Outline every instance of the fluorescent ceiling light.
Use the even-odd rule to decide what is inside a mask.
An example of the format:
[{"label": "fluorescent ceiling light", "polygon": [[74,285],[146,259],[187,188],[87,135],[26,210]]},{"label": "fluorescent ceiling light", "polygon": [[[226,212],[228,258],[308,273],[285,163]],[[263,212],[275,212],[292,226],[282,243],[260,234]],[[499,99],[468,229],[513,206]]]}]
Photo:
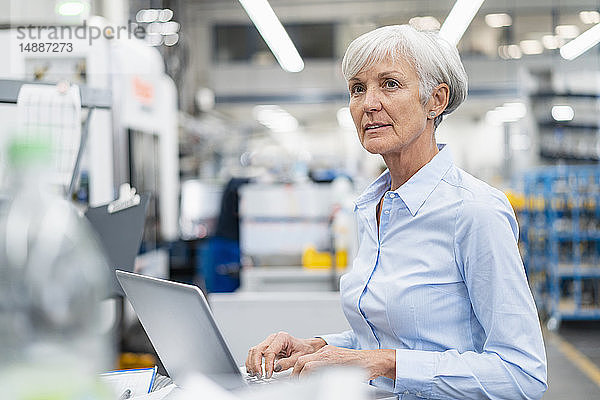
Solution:
[{"label": "fluorescent ceiling light", "polygon": [[164,44],[167,46],[171,46],[175,45],[178,41],[179,40],[179,36],[177,33],[173,33],[171,34],[167,34],[164,38]]},{"label": "fluorescent ceiling light", "polygon": [[482,4],[484,0],[457,0],[455,4],[443,24],[440,30],[440,36],[444,38],[452,44],[457,45],[461,38]]},{"label": "fluorescent ceiling light", "polygon": [[557,121],[571,121],[574,117],[574,112],[573,108],[567,105],[557,105],[552,107],[551,112],[552,117]]},{"label": "fluorescent ceiling light", "polygon": [[510,15],[505,13],[496,13],[494,14],[487,14],[485,17],[485,21],[487,25],[493,28],[506,27],[512,25],[512,19]]},{"label": "fluorescent ceiling light", "polygon": [[289,72],[298,72],[302,71],[304,67],[304,63],[293,43],[279,20],[272,9],[267,0],[239,0],[239,1],[267,44],[283,69]]},{"label": "fluorescent ceiling light", "polygon": [[161,22],[166,22],[171,20],[173,16],[173,11],[170,9],[164,9],[159,12],[158,20]]},{"label": "fluorescent ceiling light", "polygon": [[439,21],[435,17],[431,16],[426,16],[422,17],[414,17],[409,20],[409,25],[413,26],[415,29],[422,30],[439,30],[441,25]]},{"label": "fluorescent ceiling light", "polygon": [[537,40],[523,40],[520,42],[520,46],[522,53],[527,55],[540,54],[543,52],[543,47],[541,42]]},{"label": "fluorescent ceiling light", "polygon": [[499,125],[506,122],[515,122],[521,119],[525,116],[527,112],[527,108],[525,104],[521,102],[507,102],[501,106],[497,107],[493,110],[488,111],[485,118],[487,122],[493,125]]},{"label": "fluorescent ceiling light", "polygon": [[178,22],[172,21],[168,21],[170,22],[166,22],[162,23],[162,33],[165,34],[173,34],[179,32],[180,28],[180,24]]},{"label": "fluorescent ceiling light", "polygon": [[522,57],[522,53],[520,47],[517,45],[509,45],[507,48],[508,55],[512,58],[515,59],[519,59]]},{"label": "fluorescent ceiling light", "polygon": [[146,31],[151,34],[156,34],[169,35],[177,33],[180,28],[180,24],[174,21],[164,22],[165,23],[157,22],[153,22],[148,25]]},{"label": "fluorescent ceiling light", "polygon": [[136,17],[136,21],[142,23],[148,23],[157,21],[160,22],[167,22],[171,20],[173,16],[173,11],[170,9],[142,9],[137,12]]},{"label": "fluorescent ceiling light", "polygon": [[561,43],[561,39],[554,35],[544,35],[542,38],[542,42],[545,48],[550,50],[557,49],[559,48]]},{"label": "fluorescent ceiling light", "polygon": [[148,44],[152,46],[160,46],[163,42],[163,36],[157,33],[150,33],[146,34],[145,39]]},{"label": "fluorescent ceiling light", "polygon": [[502,46],[498,46],[498,54],[500,58],[505,59],[509,59],[510,57],[508,56],[507,49],[508,46],[504,45],[500,45]]},{"label": "fluorescent ceiling light", "polygon": [[568,39],[572,39],[578,36],[580,32],[579,28],[575,25],[559,25],[555,27],[555,34],[561,38]]},{"label": "fluorescent ceiling light", "polygon": [[570,60],[574,59],[593,47],[600,41],[600,24],[597,24],[563,46],[561,47],[560,52],[561,56],[566,59]]},{"label": "fluorescent ceiling light", "polygon": [[283,109],[276,105],[259,105],[253,108],[253,115],[256,120],[273,131],[276,132],[290,132],[298,129],[299,125],[297,120],[293,116]]},{"label": "fluorescent ceiling light", "polygon": [[82,14],[86,8],[86,4],[82,1],[62,1],[57,4],[56,10],[59,15],[66,16],[76,16]]},{"label": "fluorescent ceiling light", "polygon": [[507,113],[511,115],[512,119],[513,118],[519,119],[524,118],[527,112],[527,108],[525,104],[521,102],[506,102],[508,103],[504,103],[502,107],[506,110]]},{"label": "fluorescent ceiling light", "polygon": [[581,20],[584,24],[595,24],[600,23],[600,13],[597,11],[582,11],[578,14]]},{"label": "fluorescent ceiling light", "polygon": [[162,32],[162,24],[157,22],[152,22],[147,26],[146,30],[148,34],[161,34]]},{"label": "fluorescent ceiling light", "polygon": [[521,48],[517,45],[502,45],[498,47],[498,53],[501,58],[506,60],[511,59],[519,59],[522,57],[522,53]]},{"label": "fluorescent ceiling light", "polygon": [[159,19],[160,14],[160,10],[156,9],[142,9],[137,12],[136,17],[136,21],[142,23],[148,23],[153,22]]}]

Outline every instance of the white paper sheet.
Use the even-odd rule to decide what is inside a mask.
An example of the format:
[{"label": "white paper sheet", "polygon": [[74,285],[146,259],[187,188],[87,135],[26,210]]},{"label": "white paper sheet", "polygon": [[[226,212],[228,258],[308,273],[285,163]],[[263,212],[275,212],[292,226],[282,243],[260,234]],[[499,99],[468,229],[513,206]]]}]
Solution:
[{"label": "white paper sheet", "polygon": [[149,393],[156,375],[157,367],[149,368],[126,370],[113,371],[99,375],[102,381],[112,388],[115,394],[115,399],[118,399],[129,389],[129,397],[124,397],[127,399],[132,399]]}]

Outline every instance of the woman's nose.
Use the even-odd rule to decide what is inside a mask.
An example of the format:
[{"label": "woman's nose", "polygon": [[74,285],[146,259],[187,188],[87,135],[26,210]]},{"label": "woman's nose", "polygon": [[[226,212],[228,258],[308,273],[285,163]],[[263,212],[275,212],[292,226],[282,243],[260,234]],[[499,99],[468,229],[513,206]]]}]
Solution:
[{"label": "woman's nose", "polygon": [[364,101],[363,106],[364,112],[373,112],[377,111],[381,109],[381,101],[378,92],[375,90],[371,89],[365,91]]}]

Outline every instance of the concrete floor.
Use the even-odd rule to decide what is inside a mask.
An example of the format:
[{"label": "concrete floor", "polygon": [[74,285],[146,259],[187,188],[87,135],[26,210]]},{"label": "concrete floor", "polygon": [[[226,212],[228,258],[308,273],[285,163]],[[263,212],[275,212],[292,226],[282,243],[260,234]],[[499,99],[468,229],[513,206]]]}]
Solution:
[{"label": "concrete floor", "polygon": [[542,400],[595,400],[600,399],[600,322],[563,322],[559,330],[555,334],[545,333],[545,339],[548,363],[548,380],[549,388]]}]

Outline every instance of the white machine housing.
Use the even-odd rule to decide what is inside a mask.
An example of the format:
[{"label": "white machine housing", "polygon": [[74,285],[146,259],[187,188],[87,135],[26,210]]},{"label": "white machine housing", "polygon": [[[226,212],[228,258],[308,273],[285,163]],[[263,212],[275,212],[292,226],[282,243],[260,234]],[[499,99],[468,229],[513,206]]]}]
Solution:
[{"label": "white machine housing", "polygon": [[[21,52],[18,43],[16,29],[0,31],[0,51],[8,56],[8,62],[0,64],[0,79],[34,80],[35,70],[46,69],[44,81],[55,81],[65,79],[78,84],[73,68],[79,63],[85,66],[85,85],[91,88],[112,90],[113,105],[111,110],[95,109],[90,122],[88,140],[82,166],[89,174],[89,204],[94,207],[116,199],[118,186],[129,178],[123,172],[124,136],[129,128],[159,137],[159,207],[161,238],[168,241],[176,240],[178,235],[178,209],[179,185],[177,110],[177,92],[173,81],[165,74],[163,60],[157,49],[150,47],[142,40],[124,37],[112,39],[101,37],[94,40],[72,38],[73,52]],[[14,105],[0,104],[0,114],[5,130],[17,125]],[[91,17],[87,25],[103,27],[109,24],[102,17]],[[53,41],[42,37],[35,42]],[[46,36],[50,31],[46,30],[41,33]]]}]

